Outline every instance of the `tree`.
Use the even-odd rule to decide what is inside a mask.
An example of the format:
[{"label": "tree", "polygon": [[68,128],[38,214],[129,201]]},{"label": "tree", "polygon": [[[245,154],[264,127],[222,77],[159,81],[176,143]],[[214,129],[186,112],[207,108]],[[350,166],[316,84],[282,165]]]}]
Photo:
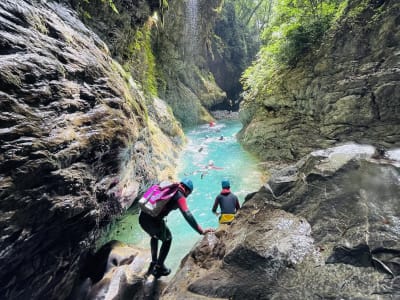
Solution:
[{"label": "tree", "polygon": [[258,94],[263,94],[267,92],[268,86],[267,82],[281,69],[295,66],[299,59],[314,47],[318,46],[324,34],[330,26],[335,17],[336,12],[341,8],[341,5],[347,5],[347,1],[341,0],[264,0],[262,4],[259,4],[260,0],[256,1],[248,1],[241,0],[239,4],[243,5],[247,2],[251,2],[253,4],[242,7],[243,13],[248,16],[252,15],[254,8],[259,13],[262,7],[270,10],[263,22],[261,38],[263,44],[258,54],[257,59],[244,73],[242,77],[242,83],[244,87],[253,97]]}]

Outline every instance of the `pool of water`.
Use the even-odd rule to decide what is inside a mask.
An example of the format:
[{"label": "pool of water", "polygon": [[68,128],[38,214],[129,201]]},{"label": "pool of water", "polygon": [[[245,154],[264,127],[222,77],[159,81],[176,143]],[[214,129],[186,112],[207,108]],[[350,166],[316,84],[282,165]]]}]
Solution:
[{"label": "pool of water", "polygon": [[[218,220],[211,210],[215,198],[221,190],[221,180],[226,178],[230,180],[232,190],[238,197],[241,204],[247,194],[258,190],[262,184],[262,173],[257,167],[258,162],[255,157],[246,152],[237,141],[236,135],[243,125],[238,121],[219,121],[214,126],[204,125],[185,129],[188,142],[181,155],[178,170],[179,178],[188,177],[193,181],[194,191],[187,199],[189,208],[197,221],[203,228],[218,226]],[[184,219],[179,210],[170,213],[167,218],[167,223],[173,235],[173,240],[170,252],[166,261],[166,265],[176,271],[181,260],[201,237]],[[149,249],[149,237],[139,226],[137,211],[131,210],[111,227],[103,241],[115,239]]]}]

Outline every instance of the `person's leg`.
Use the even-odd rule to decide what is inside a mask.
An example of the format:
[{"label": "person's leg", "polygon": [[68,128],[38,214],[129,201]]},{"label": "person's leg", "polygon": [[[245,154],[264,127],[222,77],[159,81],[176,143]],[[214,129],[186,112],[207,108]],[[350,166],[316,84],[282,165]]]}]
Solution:
[{"label": "person's leg", "polygon": [[166,259],[170,249],[172,242],[172,236],[170,231],[168,227],[164,224],[162,239],[162,244],[160,250],[160,251],[157,262],[153,270],[153,274],[155,277],[166,276],[170,274],[171,270],[164,265],[165,259]]},{"label": "person's leg", "polygon": [[161,248],[160,250],[160,254],[158,258],[157,263],[158,265],[163,266],[166,258],[168,254],[172,243],[172,239],[168,240],[166,240],[162,242]]},{"label": "person's leg", "polygon": [[154,237],[152,237],[150,241],[151,248],[152,262],[157,262],[158,256],[158,239]]},{"label": "person's leg", "polygon": [[[150,243],[151,247],[152,261],[149,267],[147,274],[152,274],[156,277],[165,276],[169,275],[171,271],[170,269],[164,266],[164,262],[169,252],[172,240],[172,236],[170,231],[166,225],[164,220],[160,220],[143,213],[141,213],[139,217],[139,222],[142,228],[150,235],[151,239]],[[160,251],[159,256],[157,256],[158,248],[158,240],[162,240],[162,245]]]},{"label": "person's leg", "polygon": [[144,231],[148,233],[151,238],[150,241],[151,250],[151,254],[152,260],[147,271],[147,275],[152,274],[155,264],[156,266],[158,255],[158,240],[161,235],[160,227],[162,229],[162,225],[160,221],[144,213],[139,214],[139,222]]},{"label": "person's leg", "polygon": [[150,241],[151,251],[152,260],[147,271],[147,275],[151,274],[153,270],[155,265],[157,264],[158,250],[158,239],[154,237],[152,237]]}]

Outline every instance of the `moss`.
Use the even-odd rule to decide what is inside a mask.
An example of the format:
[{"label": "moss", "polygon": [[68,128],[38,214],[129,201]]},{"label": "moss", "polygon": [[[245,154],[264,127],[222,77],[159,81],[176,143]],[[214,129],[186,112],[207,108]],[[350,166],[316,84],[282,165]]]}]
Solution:
[{"label": "moss", "polygon": [[160,0],[161,4],[161,8],[166,9],[168,9],[169,5],[167,0]]},{"label": "moss", "polygon": [[335,22],[332,27],[333,31],[337,30],[342,26],[340,22],[347,22],[349,25],[358,21],[356,20],[361,18],[371,20],[365,26],[374,26],[373,23],[380,19],[381,16],[384,11],[384,6],[379,4],[379,2],[374,2],[370,0],[362,0],[357,2],[346,0],[341,3],[335,15],[334,20]]},{"label": "moss", "polygon": [[214,121],[214,119],[210,114],[205,108],[201,106],[200,109],[200,113],[199,120],[204,122],[207,123],[211,121]]},{"label": "moss", "polygon": [[333,21],[336,21],[341,18],[344,14],[349,4],[349,2],[350,1],[346,0],[341,3],[340,4],[333,18]]},{"label": "moss", "polygon": [[45,20],[43,20],[40,16],[36,14],[33,14],[29,16],[30,18],[30,20],[29,20],[33,28],[34,28],[41,33],[48,35],[48,29],[46,26]]},{"label": "moss", "polygon": [[224,6],[224,1],[220,1],[219,5],[217,7],[213,8],[214,12],[218,14],[221,14],[223,10]]},{"label": "moss", "polygon": [[151,43],[151,32],[149,28],[146,31],[145,47],[146,55],[148,61],[147,78],[147,87],[150,93],[151,94],[155,96],[157,95],[157,87],[155,73],[156,75],[155,68],[156,70],[155,63],[155,58],[152,52]]},{"label": "moss", "polygon": [[[143,27],[146,22],[149,22],[151,28],[157,21],[149,17],[150,9],[147,3],[136,3],[128,4],[128,8],[138,8],[134,11],[127,8],[123,1],[117,0],[110,1],[108,0],[70,0],[75,2],[74,7],[81,15],[81,19],[91,28],[107,43],[108,48],[107,54],[109,54],[124,66],[125,70],[132,72],[132,76],[146,88],[146,84],[142,84],[144,76],[142,72],[143,68],[143,62],[147,65],[147,60],[141,52],[143,49],[141,40],[146,38],[144,37],[145,30]],[[118,13],[112,9],[112,2],[118,7]]]},{"label": "moss", "polygon": [[361,14],[368,8],[369,2],[368,0],[364,0],[362,1],[361,1],[355,6],[351,8],[347,16],[349,18],[355,18]]},{"label": "moss", "polygon": [[82,14],[85,19],[91,19],[92,17],[89,12],[85,11],[82,11]]},{"label": "moss", "polygon": [[[113,0],[109,0],[107,1],[108,3],[110,8],[117,14],[119,14],[119,12],[114,3]],[[106,2],[106,0],[102,0],[102,2]]]},{"label": "moss", "polygon": [[[96,3],[92,3],[91,4],[91,0],[78,0],[74,3],[77,9],[83,16],[87,16],[90,18],[91,18],[90,14],[84,9],[84,6],[87,5],[96,5]],[[111,9],[115,14],[119,14],[119,12],[113,0],[100,0],[100,2]],[[96,2],[97,1],[92,1],[92,2]]]},{"label": "moss", "polygon": [[114,76],[121,76],[124,80],[123,96],[126,101],[132,109],[136,114],[144,117],[144,120],[147,124],[148,117],[148,113],[146,107],[140,103],[139,99],[135,99],[130,90],[137,90],[137,87],[134,82],[132,76],[130,72],[125,70],[118,62],[114,61],[111,66],[113,72]]},{"label": "moss", "polygon": [[155,58],[152,51],[151,44],[151,28],[152,24],[148,21],[143,27],[138,29],[133,33],[133,37],[127,47],[125,55],[128,58],[124,65],[125,70],[132,72],[133,76],[139,80],[145,93],[155,96],[157,95],[156,68]]}]

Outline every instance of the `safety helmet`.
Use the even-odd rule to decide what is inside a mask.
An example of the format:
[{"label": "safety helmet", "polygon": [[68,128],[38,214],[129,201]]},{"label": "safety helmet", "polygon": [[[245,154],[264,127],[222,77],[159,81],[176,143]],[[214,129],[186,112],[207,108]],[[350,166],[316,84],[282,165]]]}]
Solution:
[{"label": "safety helmet", "polygon": [[185,178],[183,179],[182,179],[181,183],[186,187],[187,187],[189,191],[189,195],[192,192],[194,187],[193,188],[193,183],[190,179],[186,178]]},{"label": "safety helmet", "polygon": [[226,189],[224,188],[230,188],[230,183],[228,179],[225,179],[221,181],[222,188]]}]

